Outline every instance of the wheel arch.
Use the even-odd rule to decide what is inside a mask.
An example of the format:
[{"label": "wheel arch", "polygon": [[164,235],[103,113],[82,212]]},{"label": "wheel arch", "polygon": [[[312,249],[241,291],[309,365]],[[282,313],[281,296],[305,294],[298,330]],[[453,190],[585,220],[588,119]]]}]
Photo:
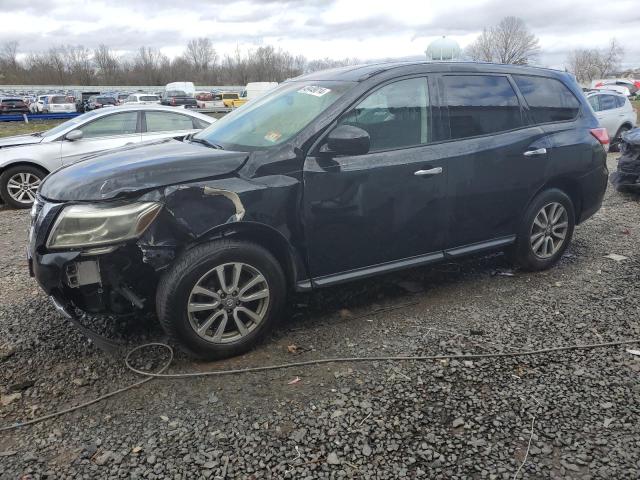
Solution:
[{"label": "wheel arch", "polygon": [[7,169],[12,168],[18,166],[26,166],[33,167],[37,168],[41,170],[47,175],[51,173],[48,169],[36,162],[29,160],[17,160],[0,167],[0,174],[4,173]]},{"label": "wheel arch", "polygon": [[254,243],[268,250],[280,264],[285,274],[287,286],[295,289],[300,276],[305,277],[306,268],[297,252],[282,233],[270,226],[256,222],[237,222],[232,224],[215,227],[197,238],[188,248],[220,238],[233,238]]},{"label": "wheel arch", "polygon": [[574,209],[574,214],[577,224],[582,212],[583,204],[582,192],[579,183],[574,178],[563,176],[559,176],[549,180],[538,189],[531,197],[527,203],[523,212],[527,210],[536,197],[543,192],[555,188],[565,193],[572,201]]}]

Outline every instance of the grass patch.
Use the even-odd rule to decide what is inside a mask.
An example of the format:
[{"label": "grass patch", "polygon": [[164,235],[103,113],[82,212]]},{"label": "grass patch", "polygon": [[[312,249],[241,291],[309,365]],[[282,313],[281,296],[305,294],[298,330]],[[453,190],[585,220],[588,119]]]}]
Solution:
[{"label": "grass patch", "polygon": [[26,134],[42,131],[50,129],[66,120],[35,120],[28,123],[20,122],[0,122],[0,137],[3,137],[15,135]]}]

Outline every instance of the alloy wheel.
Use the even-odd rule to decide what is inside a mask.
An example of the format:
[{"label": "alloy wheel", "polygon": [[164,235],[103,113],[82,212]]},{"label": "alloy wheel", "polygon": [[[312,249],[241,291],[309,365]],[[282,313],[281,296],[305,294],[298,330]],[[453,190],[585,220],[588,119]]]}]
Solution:
[{"label": "alloy wheel", "polygon": [[19,203],[26,204],[32,204],[35,200],[37,190],[41,182],[41,178],[32,173],[26,172],[19,172],[10,177],[7,184],[7,191],[13,200]]},{"label": "alloy wheel", "polygon": [[567,212],[564,206],[557,202],[552,202],[542,207],[536,216],[533,223],[530,234],[530,244],[533,252],[538,258],[545,259],[549,258],[556,254],[563,246],[567,235],[569,225]]},{"label": "alloy wheel", "polygon": [[235,262],[222,264],[210,270],[200,278],[192,289],[188,298],[187,313],[191,326],[198,336],[211,343],[220,344],[237,342],[257,328],[264,319],[269,306],[270,295],[269,286],[263,274],[253,266],[243,263]]}]

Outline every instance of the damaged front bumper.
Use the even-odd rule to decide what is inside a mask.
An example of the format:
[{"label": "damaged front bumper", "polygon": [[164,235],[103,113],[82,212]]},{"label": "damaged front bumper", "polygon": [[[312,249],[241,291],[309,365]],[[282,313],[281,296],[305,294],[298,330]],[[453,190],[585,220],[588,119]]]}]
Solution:
[{"label": "damaged front bumper", "polygon": [[46,249],[46,238],[56,217],[62,209],[63,204],[53,204],[40,201],[34,208],[27,252],[30,273],[38,282],[41,287],[52,299],[57,309],[66,316],[72,316],[75,309],[90,313],[121,315],[153,310],[157,283],[160,274],[158,270],[169,259],[173,258],[173,249],[148,247],[136,241],[106,247],[53,251]]}]

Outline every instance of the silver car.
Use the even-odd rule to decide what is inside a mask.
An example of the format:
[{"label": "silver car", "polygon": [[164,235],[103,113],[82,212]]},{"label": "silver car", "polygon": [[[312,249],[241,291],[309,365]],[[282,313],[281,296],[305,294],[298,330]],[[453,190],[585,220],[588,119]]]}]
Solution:
[{"label": "silver car", "polygon": [[107,109],[100,109],[89,112],[69,120],[47,131],[26,135],[0,138],[0,196],[5,203],[16,208],[29,208],[33,203],[38,186],[47,174],[63,166],[77,161],[90,154],[146,141],[183,136],[199,131],[214,122],[215,118],[192,111],[178,108],[149,105],[136,105]]},{"label": "silver car", "polygon": [[610,139],[610,144],[609,151],[615,152],[618,151],[622,133],[635,127],[637,118],[637,113],[628,99],[624,96],[612,90],[591,91],[587,95],[588,102],[594,111],[600,125],[606,129]]}]

